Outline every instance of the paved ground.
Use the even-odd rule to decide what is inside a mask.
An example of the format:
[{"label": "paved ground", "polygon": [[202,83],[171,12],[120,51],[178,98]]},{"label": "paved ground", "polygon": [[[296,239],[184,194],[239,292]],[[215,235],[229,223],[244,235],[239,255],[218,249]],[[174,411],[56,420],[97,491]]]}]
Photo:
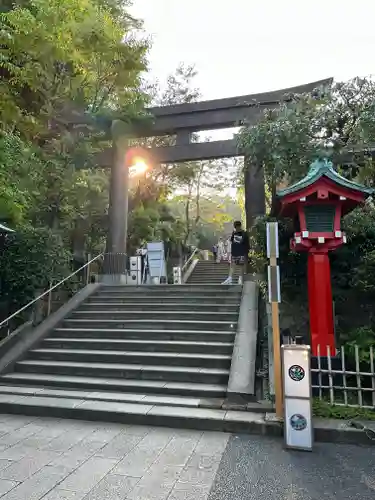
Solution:
[{"label": "paved ground", "polygon": [[282,441],[259,436],[247,436],[241,435],[230,438],[217,474],[215,482],[208,500],[371,500],[375,500],[375,447],[366,447],[317,443],[313,453],[284,450]]},{"label": "paved ground", "polygon": [[0,415],[0,500],[202,500],[207,498],[229,437],[229,434],[131,426],[88,422]]},{"label": "paved ground", "polygon": [[316,500],[321,499],[366,500],[375,498],[375,448],[333,445],[318,445],[313,453],[285,452],[281,441],[255,436],[232,436],[228,434],[131,426],[125,425],[0,415],[0,500],[253,500]]}]

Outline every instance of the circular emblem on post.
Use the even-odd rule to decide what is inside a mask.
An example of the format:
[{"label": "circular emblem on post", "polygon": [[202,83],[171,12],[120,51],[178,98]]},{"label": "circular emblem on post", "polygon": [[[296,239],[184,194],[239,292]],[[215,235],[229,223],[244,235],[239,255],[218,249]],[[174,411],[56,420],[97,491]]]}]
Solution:
[{"label": "circular emblem on post", "polygon": [[289,369],[288,373],[290,378],[294,381],[302,381],[305,376],[305,372],[304,368],[299,365],[292,365]]},{"label": "circular emblem on post", "polygon": [[301,431],[307,428],[307,421],[305,417],[303,415],[299,414],[295,414],[290,417],[290,424],[292,428],[293,429],[297,431]]}]

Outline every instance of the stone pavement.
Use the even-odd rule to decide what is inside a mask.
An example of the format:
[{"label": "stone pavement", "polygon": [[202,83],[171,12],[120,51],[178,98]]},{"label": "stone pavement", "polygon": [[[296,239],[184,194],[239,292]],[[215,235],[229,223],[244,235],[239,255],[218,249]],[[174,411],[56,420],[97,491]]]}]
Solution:
[{"label": "stone pavement", "polygon": [[375,447],[317,443],[312,453],[288,451],[284,450],[282,440],[263,436],[233,435],[216,432],[206,432],[91,422],[53,419],[0,414],[0,500],[302,500],[373,500],[375,496]]},{"label": "stone pavement", "polygon": [[206,500],[210,490],[223,453],[230,435],[221,433],[179,430],[112,424],[7,415],[0,415],[0,500],[198,500]]}]

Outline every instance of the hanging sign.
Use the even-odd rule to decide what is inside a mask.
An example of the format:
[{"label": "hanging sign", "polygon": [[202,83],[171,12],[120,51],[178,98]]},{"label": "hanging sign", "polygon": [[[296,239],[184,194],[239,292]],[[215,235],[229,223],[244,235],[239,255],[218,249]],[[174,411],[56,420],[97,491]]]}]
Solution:
[{"label": "hanging sign", "polygon": [[285,446],[288,448],[308,451],[312,451],[313,441],[312,410],[311,385],[310,356],[310,346],[304,345],[282,345],[282,352],[283,375],[284,397],[284,430]]}]

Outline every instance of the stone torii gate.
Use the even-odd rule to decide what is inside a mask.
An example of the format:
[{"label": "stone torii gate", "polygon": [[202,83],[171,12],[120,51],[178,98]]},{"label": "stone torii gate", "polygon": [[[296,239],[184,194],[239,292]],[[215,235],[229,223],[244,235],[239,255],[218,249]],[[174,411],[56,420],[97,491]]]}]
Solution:
[{"label": "stone torii gate", "polygon": [[[295,87],[264,93],[192,103],[149,108],[147,111],[153,116],[153,125],[130,136],[134,137],[176,136],[176,145],[147,149],[147,156],[152,157],[152,163],[173,163],[200,160],[207,160],[242,156],[235,139],[198,143],[191,142],[191,137],[194,132],[237,127],[243,124],[255,124],[265,108],[274,109],[291,93],[298,94],[310,92],[316,88],[330,84],[333,79],[330,78]],[[120,122],[114,122],[112,129],[113,147],[99,155],[98,165],[111,168],[111,180],[109,210],[109,230],[106,250],[108,254],[126,254],[128,190],[128,169],[123,167],[127,164],[128,139],[125,135]],[[245,157],[245,201],[246,227],[250,228],[255,217],[265,214],[265,195],[263,170],[251,163],[251,159]]]}]

